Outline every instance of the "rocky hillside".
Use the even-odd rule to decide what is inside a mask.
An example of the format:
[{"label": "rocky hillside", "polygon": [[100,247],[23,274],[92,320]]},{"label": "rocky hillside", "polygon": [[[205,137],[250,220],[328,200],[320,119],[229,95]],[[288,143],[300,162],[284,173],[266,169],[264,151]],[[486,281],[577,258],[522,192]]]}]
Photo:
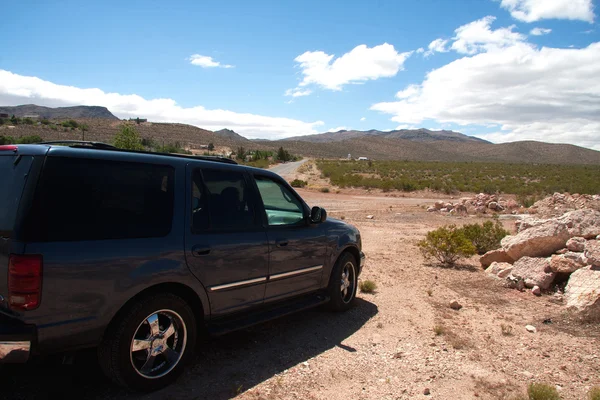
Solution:
[{"label": "rocky hillside", "polygon": [[220,129],[222,130],[214,131],[214,134],[227,139],[235,141],[245,142],[249,142],[250,140],[240,135],[234,131],[229,129]]},{"label": "rocky hillside", "polygon": [[84,106],[62,107],[53,108],[40,106],[32,104],[27,105],[11,106],[0,106],[0,113],[4,113],[18,117],[31,116],[37,116],[40,118],[52,119],[63,118],[71,119],[88,118],[100,118],[104,119],[119,120],[106,107],[94,106]]},{"label": "rocky hillside", "polygon": [[367,137],[375,137],[391,139],[399,139],[420,142],[434,142],[439,141],[462,142],[491,143],[484,140],[457,132],[444,130],[438,131],[434,131],[423,128],[419,129],[407,129],[387,131],[371,130],[366,131],[350,130],[342,130],[335,132],[328,132],[314,135],[310,135],[290,138],[285,140],[300,141],[307,141],[316,143],[333,142],[337,142],[351,139]]}]

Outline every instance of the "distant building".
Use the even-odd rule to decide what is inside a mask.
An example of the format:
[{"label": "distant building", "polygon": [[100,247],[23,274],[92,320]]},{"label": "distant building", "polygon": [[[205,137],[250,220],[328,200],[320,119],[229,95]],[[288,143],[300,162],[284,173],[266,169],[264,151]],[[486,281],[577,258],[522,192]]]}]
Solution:
[{"label": "distant building", "polygon": [[38,119],[39,117],[39,115],[33,114],[26,114],[28,115],[24,115],[23,118]]},{"label": "distant building", "polygon": [[351,156],[350,152],[347,156],[347,159],[350,160],[351,160]]},{"label": "distant building", "polygon": [[129,121],[133,121],[139,124],[140,123],[144,123],[148,121],[148,120],[144,118],[145,119],[139,118],[130,118]]},{"label": "distant building", "polygon": [[6,113],[0,113],[0,118],[10,118],[10,115]]},{"label": "distant building", "polygon": [[369,160],[368,157],[360,157],[359,156],[358,161],[367,161]]}]

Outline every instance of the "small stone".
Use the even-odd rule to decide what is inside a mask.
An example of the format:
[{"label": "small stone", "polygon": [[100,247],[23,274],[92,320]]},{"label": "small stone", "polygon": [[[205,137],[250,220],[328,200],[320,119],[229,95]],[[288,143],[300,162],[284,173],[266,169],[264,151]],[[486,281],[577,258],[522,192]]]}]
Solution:
[{"label": "small stone", "polygon": [[530,325],[526,325],[526,327],[525,327],[528,332],[532,333],[536,333],[537,331],[537,330],[534,326]]},{"label": "small stone", "polygon": [[536,295],[537,296],[541,296],[541,291],[540,287],[536,285],[537,286],[534,286],[531,290],[532,294]]},{"label": "small stone", "polygon": [[459,311],[457,310],[459,310],[463,307],[458,301],[454,300],[449,305],[451,309]]},{"label": "small stone", "polygon": [[374,219],[374,216],[372,215],[367,215],[366,218],[369,219]]},{"label": "small stone", "polygon": [[425,388],[423,392],[424,395],[430,395],[430,393],[431,393],[429,388]]}]

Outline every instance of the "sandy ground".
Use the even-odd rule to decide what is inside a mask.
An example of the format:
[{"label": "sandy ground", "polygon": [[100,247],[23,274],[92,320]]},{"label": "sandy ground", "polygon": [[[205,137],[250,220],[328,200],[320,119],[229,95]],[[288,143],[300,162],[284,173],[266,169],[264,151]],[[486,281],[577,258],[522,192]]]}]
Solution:
[{"label": "sandy ground", "polygon": [[[0,367],[0,398],[33,399],[59,396],[63,398],[134,399],[227,399],[235,397],[244,400],[271,399],[510,399],[523,392],[529,382],[545,382],[558,387],[563,398],[581,400],[592,386],[600,384],[600,326],[575,321],[550,294],[539,297],[504,288],[480,269],[476,257],[453,269],[428,264],[417,251],[416,243],[428,231],[444,224],[480,221],[480,218],[433,215],[423,209],[435,199],[344,193],[322,193],[317,190],[298,190],[310,205],[323,205],[332,217],[342,218],[361,229],[367,262],[361,279],[373,280],[379,286],[374,294],[360,293],[355,307],[347,312],[338,314],[319,309],[304,312],[221,337],[204,339],[196,360],[176,384],[159,392],[143,395],[129,393],[113,385],[102,376],[92,351],[78,354],[72,365],[61,365],[58,360],[45,360],[29,365]],[[451,300],[456,300],[464,306],[459,312],[448,308]],[[535,325],[537,333],[530,333],[524,329],[527,324]],[[513,226],[512,220],[505,220],[507,228]]]}]

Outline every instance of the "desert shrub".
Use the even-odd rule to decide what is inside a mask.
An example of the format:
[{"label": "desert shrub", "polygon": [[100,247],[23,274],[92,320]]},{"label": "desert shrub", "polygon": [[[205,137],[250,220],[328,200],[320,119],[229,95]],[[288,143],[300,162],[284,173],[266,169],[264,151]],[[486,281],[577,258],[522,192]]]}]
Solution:
[{"label": "desert shrub", "polygon": [[13,144],[17,143],[16,142],[14,138],[10,136],[0,136],[0,145]]},{"label": "desert shrub", "polygon": [[531,383],[528,387],[527,393],[530,400],[560,400],[560,396],[558,392],[555,387],[547,384],[541,383]]},{"label": "desert shrub", "polygon": [[511,325],[505,324],[501,324],[501,329],[502,335],[507,336],[512,336],[513,332],[513,328]]},{"label": "desert shrub", "polygon": [[320,192],[325,193],[329,193],[330,191],[331,190],[327,187],[322,187],[320,190]]},{"label": "desert shrub", "polygon": [[166,153],[187,154],[192,154],[192,152],[184,149],[180,147],[179,143],[176,142],[175,144],[167,144],[163,146],[160,146],[156,148],[158,152]]},{"label": "desert shrub", "polygon": [[75,120],[71,119],[70,120],[62,122],[62,124],[61,125],[66,128],[78,128],[79,126],[79,125]]},{"label": "desert shrub", "polygon": [[17,140],[18,143],[23,144],[27,144],[38,143],[42,142],[42,138],[40,136],[36,135],[31,135],[33,136],[24,136]]},{"label": "desert shrub", "polygon": [[588,400],[600,400],[600,386],[595,386],[597,387],[594,387],[588,392],[587,396]]},{"label": "desert shrub", "polygon": [[58,127],[56,125],[52,124],[51,126],[50,124],[50,129],[54,131],[57,131],[58,129]]},{"label": "desert shrub", "polygon": [[463,230],[458,228],[454,225],[441,227],[427,233],[426,238],[419,242],[418,246],[421,252],[426,259],[435,259],[445,265],[454,265],[460,258],[472,256],[476,253],[476,248],[470,240],[466,238]]},{"label": "desert shrub", "polygon": [[306,186],[307,184],[307,182],[303,180],[297,179],[295,179],[289,183],[293,187],[298,188],[302,188]]},{"label": "desert shrub", "polygon": [[440,324],[436,324],[438,325],[434,325],[433,330],[436,336],[440,336],[444,334],[446,332],[446,328],[442,325]]},{"label": "desert shrub", "polygon": [[242,162],[243,164],[257,168],[261,168],[265,169],[269,167],[270,164],[269,163],[268,159],[259,159],[255,160],[247,162]]},{"label": "desert shrub", "polygon": [[359,287],[361,292],[366,293],[374,293],[377,288],[377,286],[375,282],[370,280],[365,280],[360,282]]},{"label": "desert shrub", "polygon": [[44,118],[40,120],[41,124],[44,125],[49,125],[50,123],[50,121],[46,118]]},{"label": "desert shrub", "polygon": [[114,145],[118,148],[130,150],[143,150],[142,142],[136,130],[132,126],[128,125],[124,125],[116,136],[115,135]]},{"label": "desert shrub", "polygon": [[23,118],[22,120],[23,124],[30,125],[34,125],[34,120],[32,118],[26,117],[28,118]]},{"label": "desert shrub", "polygon": [[508,231],[504,229],[502,225],[498,219],[496,219],[495,223],[491,221],[484,222],[483,225],[477,224],[472,224],[464,225],[461,229],[463,230],[465,237],[471,241],[475,247],[478,254],[484,254],[489,251],[499,248],[500,246],[501,239],[510,234]]}]

